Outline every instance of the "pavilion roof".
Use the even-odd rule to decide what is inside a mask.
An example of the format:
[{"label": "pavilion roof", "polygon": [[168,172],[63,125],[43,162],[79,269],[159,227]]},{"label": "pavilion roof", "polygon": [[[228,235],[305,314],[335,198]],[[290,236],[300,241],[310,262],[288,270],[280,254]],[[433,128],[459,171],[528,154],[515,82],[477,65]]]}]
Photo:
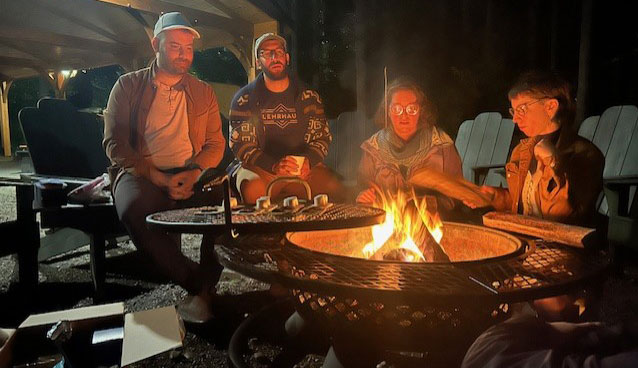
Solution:
[{"label": "pavilion roof", "polygon": [[140,67],[139,62],[153,55],[149,40],[152,35],[152,29],[159,15],[165,12],[180,11],[190,20],[202,35],[202,39],[196,41],[196,48],[226,47],[235,54],[248,73],[252,64],[251,47],[256,32],[276,28],[277,22],[249,0],[30,0],[0,0],[0,80],[11,80],[63,70],[82,69],[114,64],[119,64],[130,70]]}]

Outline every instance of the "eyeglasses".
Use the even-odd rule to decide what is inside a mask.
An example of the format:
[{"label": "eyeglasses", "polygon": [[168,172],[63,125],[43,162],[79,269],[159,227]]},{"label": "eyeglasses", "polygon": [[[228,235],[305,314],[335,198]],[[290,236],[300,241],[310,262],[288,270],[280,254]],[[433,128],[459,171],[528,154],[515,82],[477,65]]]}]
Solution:
[{"label": "eyeglasses", "polygon": [[408,115],[414,116],[414,115],[418,114],[419,110],[420,109],[418,104],[414,103],[413,104],[409,104],[405,107],[399,104],[395,103],[395,104],[390,105],[390,111],[393,115],[397,115],[399,116],[403,114],[404,112]]},{"label": "eyeglasses", "polygon": [[548,98],[550,98],[546,96],[540,98],[533,101],[522,104],[521,104],[515,108],[509,108],[509,112],[512,117],[513,117],[517,114],[522,117],[523,116],[527,113],[528,109],[528,107],[539,102]]},{"label": "eyeglasses", "polygon": [[266,59],[280,58],[284,57],[286,53],[285,50],[278,48],[279,49],[269,50],[260,50],[259,53],[259,57],[262,57]]}]

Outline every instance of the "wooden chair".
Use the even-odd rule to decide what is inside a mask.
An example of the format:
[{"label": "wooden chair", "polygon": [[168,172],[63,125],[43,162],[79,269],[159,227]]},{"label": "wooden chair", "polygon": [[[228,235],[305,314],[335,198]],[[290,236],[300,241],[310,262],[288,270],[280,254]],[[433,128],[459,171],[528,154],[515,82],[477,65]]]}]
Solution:
[{"label": "wooden chair", "polygon": [[581,124],[578,131],[579,135],[593,142],[594,133],[595,135],[597,129],[599,120],[600,120],[600,116],[596,115],[597,116],[592,116],[585,119]]},{"label": "wooden chair", "polygon": [[60,177],[94,178],[106,172],[109,162],[102,147],[103,131],[103,122],[97,114],[79,112],[72,104],[65,100],[45,98],[37,102],[37,107],[26,107],[19,111],[19,119],[32,160],[36,175],[48,175]]},{"label": "wooden chair", "polygon": [[465,178],[477,184],[482,184],[499,187],[507,187],[504,172],[504,167],[507,161],[515,125],[511,119],[503,119],[500,113],[494,112],[480,113],[474,120],[465,120],[459,128],[455,142],[456,147],[461,157],[463,165],[463,173]]},{"label": "wooden chair", "polygon": [[362,153],[360,146],[364,140],[370,137],[378,128],[374,127],[371,121],[367,120],[360,112],[344,112],[339,115],[337,119],[329,121],[330,128],[333,138],[329,151],[324,163],[342,176],[345,185],[349,187],[356,187],[359,161],[360,161]]},{"label": "wooden chair", "polygon": [[[36,175],[23,177],[25,181],[32,183],[42,177],[58,177],[70,184],[70,188],[78,185],[78,179],[91,179],[105,173],[109,162],[102,147],[103,125],[101,118],[96,114],[77,111],[75,107],[66,100],[44,98],[40,100],[36,107],[27,107],[20,110],[18,116],[33,163]],[[16,204],[20,206],[28,206],[28,213],[40,212],[41,227],[54,229],[69,228],[81,231],[88,236],[78,236],[71,231],[60,237],[55,237],[57,241],[48,247],[47,237],[39,239],[39,230],[36,235],[40,241],[39,245],[50,255],[55,255],[86,244],[82,239],[90,240],[91,266],[96,293],[99,297],[104,281],[104,257],[105,243],[114,241],[115,237],[126,235],[126,231],[120,222],[112,203],[93,206],[65,206],[54,208],[36,208],[32,200]]]},{"label": "wooden chair", "polygon": [[619,268],[622,269],[623,253],[628,249],[638,250],[638,206],[635,194],[638,183],[638,107],[631,105],[609,107],[600,117],[591,117],[585,120],[580,127],[579,134],[589,139],[601,150],[605,157],[605,166],[603,174],[604,186],[604,196],[601,200],[598,208],[600,213],[609,216],[608,236],[614,259]]}]

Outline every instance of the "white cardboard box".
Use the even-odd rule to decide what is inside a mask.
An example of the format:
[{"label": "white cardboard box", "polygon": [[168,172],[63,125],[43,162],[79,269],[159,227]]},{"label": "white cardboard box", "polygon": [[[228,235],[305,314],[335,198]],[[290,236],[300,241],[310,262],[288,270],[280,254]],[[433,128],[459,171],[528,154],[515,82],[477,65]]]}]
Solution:
[{"label": "white cardboard box", "polygon": [[182,337],[179,320],[174,306],[144,311],[124,314],[124,303],[115,303],[110,304],[86,307],[29,316],[16,330],[5,330],[10,336],[5,345],[0,348],[0,368],[8,368],[12,367],[14,352],[20,344],[36,344],[35,338],[46,343],[46,331],[54,324],[61,320],[80,321],[87,326],[96,325],[105,321],[117,321],[122,319],[124,333],[122,347],[121,363],[122,367],[172,349],[182,346]]}]

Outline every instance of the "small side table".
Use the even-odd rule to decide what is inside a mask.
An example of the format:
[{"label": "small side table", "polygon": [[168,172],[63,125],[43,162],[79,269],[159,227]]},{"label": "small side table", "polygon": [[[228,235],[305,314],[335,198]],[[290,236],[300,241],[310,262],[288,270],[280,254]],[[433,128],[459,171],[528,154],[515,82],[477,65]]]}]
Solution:
[{"label": "small side table", "polygon": [[[113,202],[84,205],[69,204],[56,207],[37,207],[34,203],[33,180],[12,178],[0,178],[0,186],[13,186],[16,191],[16,205],[17,217],[15,221],[10,221],[0,224],[0,234],[5,240],[0,248],[0,255],[4,255],[17,253],[19,266],[19,284],[29,290],[34,290],[38,282],[38,251],[40,244],[40,228],[56,228],[67,227],[79,230],[89,234],[90,240],[90,249],[91,271],[96,298],[103,296],[105,279],[105,248],[107,239],[127,234],[126,230],[119,220]],[[35,219],[38,212],[40,213],[40,223]]]}]

